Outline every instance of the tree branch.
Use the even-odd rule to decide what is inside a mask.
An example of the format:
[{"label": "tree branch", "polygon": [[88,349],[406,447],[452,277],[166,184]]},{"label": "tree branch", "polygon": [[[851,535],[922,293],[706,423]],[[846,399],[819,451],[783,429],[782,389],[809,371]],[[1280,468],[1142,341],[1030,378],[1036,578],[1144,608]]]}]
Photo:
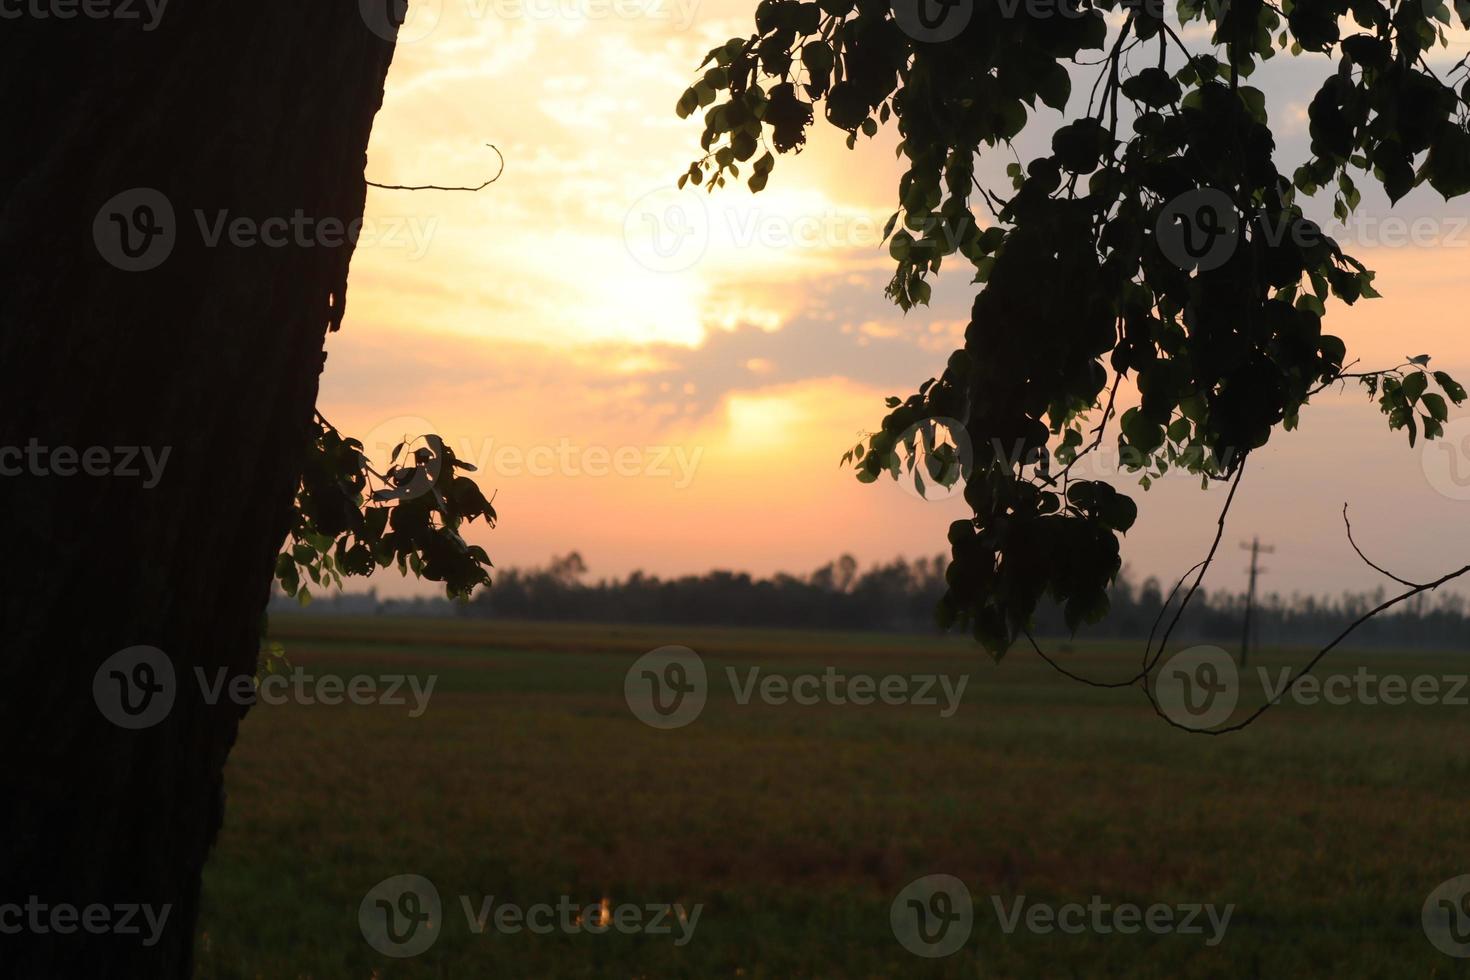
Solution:
[{"label": "tree branch", "polygon": [[[1071,679],[1095,688],[1112,689],[1128,687],[1146,680],[1166,646],[1168,638],[1199,587],[1218,550],[1222,538],[1226,520],[1244,472],[1244,460],[1233,481],[1230,492],[1217,520],[1217,533],[1207,556],[1185,573],[1175,585],[1156,618],[1145,646],[1142,669],[1127,680],[1111,682],[1097,681],[1072,673],[1043,651],[1028,629],[1024,633],[1036,653],[1058,672]],[[1159,625],[1185,580],[1197,570],[1199,574],[1181,602],[1161,642],[1157,653],[1152,653],[1153,640]]]},{"label": "tree branch", "polygon": [[474,187],[469,187],[430,185],[388,185],[366,180],[368,186],[386,190],[421,191],[427,190],[448,191],[478,192],[498,180],[503,175],[505,164],[504,157],[494,144],[485,145],[494,150],[499,160],[499,168],[494,176],[478,186]]},{"label": "tree branch", "polygon": [[[1288,690],[1301,678],[1311,672],[1320,661],[1361,625],[1388,609],[1421,593],[1434,590],[1441,586],[1470,572],[1470,564],[1428,583],[1416,586],[1386,601],[1364,614],[1348,626],[1323,648],[1282,687],[1283,692]],[[1277,702],[1268,700],[1240,722],[1217,729],[1196,729],[1177,723],[1162,712],[1150,692],[1149,697],[1156,713],[1172,726],[1196,734],[1215,736],[1227,734],[1244,729],[1255,721]]]},{"label": "tree branch", "polygon": [[1357,545],[1353,537],[1351,525],[1348,516],[1348,506],[1345,502],[1343,509],[1343,517],[1349,542],[1362,561],[1370,567],[1396,582],[1407,587],[1416,588],[1425,588],[1423,584],[1408,581],[1390,572],[1371,561]]}]

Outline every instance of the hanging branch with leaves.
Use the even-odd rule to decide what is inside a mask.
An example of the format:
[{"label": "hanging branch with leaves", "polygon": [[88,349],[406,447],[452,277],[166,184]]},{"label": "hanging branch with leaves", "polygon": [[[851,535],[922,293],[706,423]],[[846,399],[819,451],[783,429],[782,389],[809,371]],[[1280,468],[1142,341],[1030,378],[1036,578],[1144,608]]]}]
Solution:
[{"label": "hanging branch with leaves", "polygon": [[405,441],[396,446],[383,473],[374,469],[359,440],[345,437],[319,414],[315,417],[319,430],[310,447],[296,499],[296,522],[276,563],[276,577],[287,594],[309,603],[311,594],[304,578],[319,586],[340,586],[345,576],[369,576],[374,570],[396,564],[400,572],[442,583],[449,598],[468,597],[476,586],[489,585],[491,561],[483,548],[467,543],[460,534],[461,525],[482,518],[493,528],[497,514],[474,481],[460,472],[475,470],[436,435],[404,436]]},{"label": "hanging branch with leaves", "polygon": [[[913,19],[910,2],[761,0],[752,33],[714,48],[676,108],[681,117],[703,111],[702,155],[679,183],[720,188],[748,167],[751,192],[767,186],[778,153],[800,151],[819,111],[854,144],[894,121],[907,167],[885,235],[896,269],[886,293],[905,311],[929,301],[931,276],[956,252],[971,265],[979,288],[963,345],[915,394],[891,401],[880,428],[843,457],[866,483],[909,469],[917,484],[961,482],[973,516],[950,527],[952,558],[938,616],[944,627],[964,625],[998,658],[1026,634],[1044,596],[1061,604],[1072,630],[1107,615],[1109,588],[1121,568],[1119,540],[1138,518],[1136,502],[1107,483],[1070,478],[1075,462],[1100,446],[1114,420],[1120,456],[1144,486],[1172,468],[1236,487],[1246,461],[1279,428],[1292,429],[1312,395],[1356,379],[1409,441],[1436,438],[1466,390],[1422,355],[1388,371],[1350,373],[1343,341],[1322,329],[1330,305],[1377,297],[1373,274],[1304,214],[1301,200],[1328,190],[1339,221],[1361,205],[1360,181],[1377,181],[1392,202],[1424,183],[1448,199],[1470,191],[1465,60],[1442,79],[1425,60],[1454,19],[1470,28],[1470,7],[1357,0],[1297,0],[1285,9],[1257,0],[1175,4],[1178,23],[1202,22],[1212,30],[1210,51],[1191,51],[1166,20],[1163,3],[1075,0],[1037,5],[1003,1],[947,4],[938,22]],[[1279,170],[1264,92],[1246,83],[1260,63],[1288,49],[1293,56],[1326,56],[1334,67],[1309,105],[1310,158],[1288,176]],[[1012,146],[1042,104],[1065,114],[1076,74],[1098,68],[1085,111],[1052,131],[1049,154],[1008,163],[1009,197],[982,187],[976,162]],[[955,419],[970,459],[934,443],[934,424]],[[1114,401],[1124,383],[1137,389],[1138,404],[1115,416]],[[985,227],[976,218],[975,197],[993,219]],[[1132,52],[1151,55],[1134,71]]]}]

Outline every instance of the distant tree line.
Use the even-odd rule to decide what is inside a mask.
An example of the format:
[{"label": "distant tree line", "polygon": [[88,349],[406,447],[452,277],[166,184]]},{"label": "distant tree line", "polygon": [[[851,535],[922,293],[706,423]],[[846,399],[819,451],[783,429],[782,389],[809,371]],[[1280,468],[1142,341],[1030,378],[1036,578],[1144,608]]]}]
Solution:
[{"label": "distant tree line", "polygon": [[695,625],[741,625],[907,631],[933,627],[933,611],[938,597],[943,594],[945,561],[941,557],[898,560],[861,570],[854,558],[845,555],[805,576],[777,573],[768,578],[756,578],[745,572],[717,571],[666,579],[636,571],[625,578],[586,583],[587,570],[579,553],[554,559],[544,568],[502,572],[492,588],[465,607],[466,614],[517,618]]},{"label": "distant tree line", "polygon": [[[588,567],[575,551],[541,567],[500,570],[491,587],[466,604],[439,599],[384,600],[371,593],[318,598],[307,611],[334,614],[437,615],[563,621],[748,626],[918,632],[934,631],[933,609],[944,590],[945,557],[939,555],[862,567],[847,554],[805,575],[778,573],[765,577],[719,570],[667,579],[637,571],[624,578],[589,580]],[[1383,599],[1383,592],[1346,594],[1333,598],[1271,593],[1257,599],[1253,631],[1259,643],[1322,643]],[[1470,609],[1463,595],[1449,593],[1422,596],[1368,622],[1354,634],[1353,645],[1470,648]],[[1087,638],[1145,638],[1159,616],[1169,589],[1152,576],[1137,584],[1126,568],[1111,591],[1112,612],[1103,622],[1082,631]],[[1176,638],[1238,644],[1243,626],[1245,595],[1200,589],[1176,631]],[[1037,613],[1036,635],[1054,637],[1067,635],[1059,608],[1043,604]],[[279,596],[277,610],[295,610],[295,604]]]}]

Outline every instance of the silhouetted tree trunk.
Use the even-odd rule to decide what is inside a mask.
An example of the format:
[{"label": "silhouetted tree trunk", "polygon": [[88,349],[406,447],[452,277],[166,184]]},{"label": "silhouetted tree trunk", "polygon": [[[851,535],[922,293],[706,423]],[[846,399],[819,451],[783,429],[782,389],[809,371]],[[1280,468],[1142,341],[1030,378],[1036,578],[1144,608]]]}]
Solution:
[{"label": "silhouetted tree trunk", "polygon": [[[0,975],[27,977],[186,977],[190,973],[203,863],[222,823],[223,769],[244,710],[226,699],[206,704],[193,671],[253,674],[274,557],[288,528],[301,451],[311,423],[325,334],[341,320],[351,247],[296,232],[284,247],[205,241],[219,217],[356,220],[363,213],[365,150],[392,54],[393,43],[368,27],[357,0],[173,0],[153,31],[137,20],[0,20],[0,348],[0,507],[5,527],[0,577],[0,752],[5,760],[0,803]],[[177,671],[177,701],[161,723],[133,732],[110,723],[93,697],[94,674],[111,654],[142,643],[166,651]],[[57,931],[55,919],[8,934],[4,903],[26,904],[32,895],[47,906],[140,903],[173,906],[160,942],[148,948],[142,936]],[[105,448],[116,471],[130,446],[168,453],[159,483],[121,473],[64,476],[66,453],[37,465],[23,456],[25,448]],[[152,196],[125,195],[96,225],[105,203],[136,187],[159,191],[175,214],[172,252],[150,272],[117,269],[120,228],[136,251],[165,220]]]}]

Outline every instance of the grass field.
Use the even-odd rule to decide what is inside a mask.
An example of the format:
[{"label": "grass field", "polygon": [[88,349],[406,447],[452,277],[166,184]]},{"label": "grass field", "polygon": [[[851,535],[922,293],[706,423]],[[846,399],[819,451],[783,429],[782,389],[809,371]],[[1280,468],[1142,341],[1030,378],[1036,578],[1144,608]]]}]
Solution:
[{"label": "grass field", "polygon": [[[1470,962],[1437,951],[1421,927],[1421,907],[1437,884],[1470,871],[1470,706],[1282,704],[1245,732],[1216,739],[1168,728],[1137,689],[1104,692],[1070,682],[1019,650],[998,666],[963,641],[828,633],[301,617],[272,623],[294,666],[322,675],[410,673],[438,678],[428,708],[416,719],[403,706],[260,704],[249,715],[227,769],[227,824],[206,873],[198,975],[205,978],[372,977],[1466,977]],[[969,676],[959,710],[943,719],[937,706],[737,703],[726,682],[726,666],[776,672]],[[676,903],[702,911],[684,946],[673,935],[473,933],[460,906],[460,895],[516,903]],[[1224,940],[1208,947],[1205,935],[1004,932],[993,901],[1010,910],[1021,895],[1030,903],[1234,904]],[[666,643],[693,647],[710,667],[710,699],[694,723],[660,731],[637,721],[624,700],[624,675],[639,654]],[[890,904],[909,881],[934,872],[957,876],[974,896],[974,929],[958,953],[941,959],[918,958],[899,944],[890,925]],[[379,880],[409,872],[430,878],[443,898],[443,925],[431,949],[395,960],[371,949],[358,926],[359,903]],[[1343,653],[1328,661],[1328,671],[1447,676],[1470,672],[1470,655]],[[1079,645],[1062,659],[1091,677],[1126,677],[1137,664],[1138,649]],[[1259,662],[1274,667],[1302,659],[1303,651],[1268,651]],[[1262,696],[1248,683],[1242,707]]]}]

